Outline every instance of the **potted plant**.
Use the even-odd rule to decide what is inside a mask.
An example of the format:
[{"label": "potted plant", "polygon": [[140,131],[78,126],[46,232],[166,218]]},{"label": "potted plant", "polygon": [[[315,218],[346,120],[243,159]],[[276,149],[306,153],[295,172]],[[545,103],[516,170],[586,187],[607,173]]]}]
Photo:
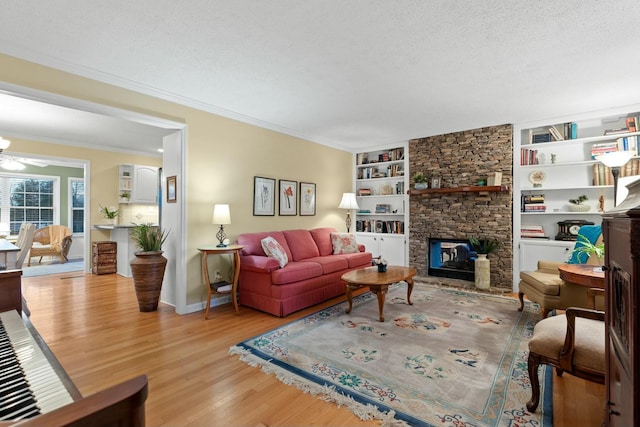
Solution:
[{"label": "potted plant", "polygon": [[580,195],[578,198],[574,199],[569,199],[569,211],[574,212],[588,212],[592,206],[582,203],[588,200],[588,198],[586,195]]},{"label": "potted plant", "polygon": [[497,250],[499,246],[499,241],[496,239],[492,239],[486,238],[480,239],[475,236],[470,236],[469,241],[474,250],[478,253],[478,257],[474,260],[474,278],[475,286],[480,289],[490,289],[490,261],[487,257],[487,255]]},{"label": "potted plant", "polygon": [[604,242],[597,244],[591,243],[589,239],[583,235],[579,234],[577,236],[577,242],[574,248],[573,252],[580,254],[585,254],[587,258],[583,261],[586,263],[591,255],[595,255],[601,265],[605,254],[605,249]]},{"label": "potted plant", "polygon": [[103,217],[110,223],[114,224],[117,217],[119,212],[118,211],[115,207],[108,207],[100,205],[98,206],[100,206],[100,210],[99,210]]},{"label": "potted plant", "polygon": [[130,192],[128,191],[121,191],[120,195],[119,196],[121,199],[126,200],[128,201],[130,198]]},{"label": "potted plant", "polygon": [[162,245],[165,241],[167,237],[167,233],[159,227],[151,224],[135,224],[130,233],[130,237],[140,251],[134,253],[135,257],[130,263],[136,293],[140,312],[145,312],[157,310],[167,259],[163,256]]},{"label": "potted plant", "polygon": [[414,174],[414,184],[415,182],[414,188],[417,189],[424,189],[428,188],[428,179],[422,172],[418,172]]}]

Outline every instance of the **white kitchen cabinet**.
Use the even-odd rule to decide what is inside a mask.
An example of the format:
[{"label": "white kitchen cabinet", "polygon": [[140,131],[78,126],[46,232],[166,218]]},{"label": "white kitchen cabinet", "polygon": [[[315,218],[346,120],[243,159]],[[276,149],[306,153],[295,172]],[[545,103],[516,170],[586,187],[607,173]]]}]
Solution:
[{"label": "white kitchen cabinet", "polygon": [[158,204],[159,182],[159,168],[151,166],[126,164],[119,167],[119,203]]}]

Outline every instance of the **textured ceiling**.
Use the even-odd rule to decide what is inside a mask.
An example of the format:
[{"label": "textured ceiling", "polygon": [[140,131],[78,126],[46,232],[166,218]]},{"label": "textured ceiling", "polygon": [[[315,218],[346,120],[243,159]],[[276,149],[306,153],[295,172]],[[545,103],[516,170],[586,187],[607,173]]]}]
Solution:
[{"label": "textured ceiling", "polygon": [[20,0],[4,2],[0,14],[0,52],[153,95],[346,150],[491,125],[522,122],[637,103],[640,99],[640,31],[637,0],[602,1],[582,0],[532,1],[495,0],[385,1],[379,0],[267,1],[163,0],[61,1]]}]

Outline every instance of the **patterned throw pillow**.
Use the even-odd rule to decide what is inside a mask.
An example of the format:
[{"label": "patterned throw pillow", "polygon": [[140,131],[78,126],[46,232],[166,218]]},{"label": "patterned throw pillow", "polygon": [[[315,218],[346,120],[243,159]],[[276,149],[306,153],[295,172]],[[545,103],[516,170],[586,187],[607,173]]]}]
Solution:
[{"label": "patterned throw pillow", "polygon": [[358,253],[359,251],[357,243],[353,234],[347,233],[331,233],[331,240],[333,248],[333,254],[343,254]]},{"label": "patterned throw pillow", "polygon": [[288,258],[285,250],[277,241],[277,240],[270,236],[269,236],[261,240],[261,244],[264,251],[267,256],[276,259],[279,263],[280,267],[283,268],[288,262]]}]

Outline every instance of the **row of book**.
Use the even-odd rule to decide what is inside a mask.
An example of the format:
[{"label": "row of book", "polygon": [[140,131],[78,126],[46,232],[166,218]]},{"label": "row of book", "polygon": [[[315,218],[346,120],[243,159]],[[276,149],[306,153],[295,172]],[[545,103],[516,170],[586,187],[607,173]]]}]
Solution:
[{"label": "row of book", "polygon": [[591,158],[595,159],[599,156],[610,152],[627,151],[631,152],[634,156],[637,155],[637,136],[630,136],[626,137],[619,138],[615,141],[612,141],[600,143],[596,143],[591,146]]},{"label": "row of book", "polygon": [[546,208],[544,194],[539,193],[537,194],[521,194],[521,212],[546,212]]},{"label": "row of book", "polygon": [[395,161],[404,160],[404,148],[398,148],[379,153],[376,158],[370,158],[370,153],[358,153],[356,156],[356,161],[357,165],[363,165],[373,163]]},{"label": "row of book", "polygon": [[379,220],[367,219],[365,220],[356,220],[356,232],[370,232],[392,234],[404,234],[404,221],[390,220]]},{"label": "row of book", "polygon": [[521,148],[520,163],[522,165],[535,165],[540,164],[538,150],[523,148]]},{"label": "row of book", "polygon": [[613,135],[617,134],[633,132],[637,132],[640,128],[640,116],[633,116],[625,118],[625,127],[620,128],[616,129],[606,129],[603,135]]},{"label": "row of book", "polygon": [[545,143],[549,142],[572,139],[577,139],[578,128],[576,122],[568,122],[559,127],[551,126],[545,131],[541,132],[534,132],[532,128],[529,131],[529,144]]},{"label": "row of book", "polygon": [[521,238],[537,238],[548,239],[544,232],[543,225],[522,225],[520,231]]},{"label": "row of book", "polygon": [[[614,185],[613,176],[610,168],[601,163],[595,163],[593,166],[593,186],[608,185]],[[620,169],[619,177],[640,175],[640,159],[632,159]]]},{"label": "row of book", "polygon": [[404,168],[402,164],[394,164],[384,168],[377,167],[373,167],[357,168],[357,179],[364,179],[379,178],[400,176],[404,176]]}]

